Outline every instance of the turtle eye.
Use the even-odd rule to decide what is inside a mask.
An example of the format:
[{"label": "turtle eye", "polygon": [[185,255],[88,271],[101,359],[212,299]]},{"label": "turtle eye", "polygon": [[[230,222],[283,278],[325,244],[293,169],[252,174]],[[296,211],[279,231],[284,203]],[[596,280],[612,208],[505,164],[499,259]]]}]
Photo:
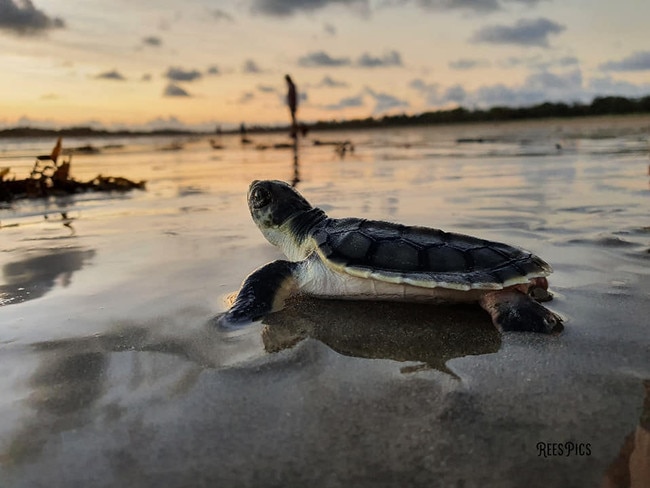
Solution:
[{"label": "turtle eye", "polygon": [[259,209],[267,205],[271,200],[271,195],[269,191],[263,188],[258,187],[253,190],[251,197],[251,203],[254,208]]}]

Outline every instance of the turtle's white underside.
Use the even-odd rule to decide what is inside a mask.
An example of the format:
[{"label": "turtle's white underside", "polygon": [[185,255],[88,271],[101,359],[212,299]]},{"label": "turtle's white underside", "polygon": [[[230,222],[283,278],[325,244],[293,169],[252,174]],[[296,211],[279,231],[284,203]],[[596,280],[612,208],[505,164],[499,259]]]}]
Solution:
[{"label": "turtle's white underside", "polygon": [[495,285],[489,288],[485,287],[480,289],[464,289],[452,288],[453,284],[446,284],[442,283],[435,286],[429,283],[425,286],[418,286],[406,283],[403,278],[401,283],[397,278],[393,281],[387,281],[383,275],[379,278],[354,276],[346,270],[334,268],[330,263],[326,264],[321,260],[319,255],[315,252],[299,264],[298,268],[294,274],[296,291],[317,297],[362,300],[382,300],[440,302],[474,302],[487,292],[502,289],[503,285]]}]

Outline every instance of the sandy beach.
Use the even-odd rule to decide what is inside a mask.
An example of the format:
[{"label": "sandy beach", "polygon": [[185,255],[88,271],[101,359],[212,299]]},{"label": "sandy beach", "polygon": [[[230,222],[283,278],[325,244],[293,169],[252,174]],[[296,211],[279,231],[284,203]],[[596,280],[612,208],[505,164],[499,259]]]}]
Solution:
[{"label": "sandy beach", "polygon": [[[101,173],[147,181],[147,190],[120,194],[86,194],[44,201],[19,201],[0,209],[0,480],[1,487],[227,486],[518,487],[650,487],[650,236],[649,116],[313,133],[297,150],[242,147],[236,136],[223,136],[223,150],[212,149],[207,139],[183,140],[183,150],[160,150],[169,141],[138,140],[98,154],[73,156],[72,175],[82,180]],[[565,331],[556,337],[519,333],[498,334],[481,308],[295,299],[282,311],[234,334],[215,330],[210,320],[227,309],[227,299],[252,269],[283,256],[262,237],[248,214],[245,191],[254,178],[293,181],[302,194],[333,217],[353,216],[435,227],[514,244],[538,254],[555,268],[550,280],[555,299],[547,306],[565,318]],[[10,141],[0,141],[1,163],[20,177],[27,175],[35,154],[48,150],[55,141]],[[314,141],[352,141],[355,150],[342,156],[329,145],[313,146]],[[287,142],[286,134],[250,135],[257,145]],[[64,145],[104,145],[115,141],[64,141]]]}]

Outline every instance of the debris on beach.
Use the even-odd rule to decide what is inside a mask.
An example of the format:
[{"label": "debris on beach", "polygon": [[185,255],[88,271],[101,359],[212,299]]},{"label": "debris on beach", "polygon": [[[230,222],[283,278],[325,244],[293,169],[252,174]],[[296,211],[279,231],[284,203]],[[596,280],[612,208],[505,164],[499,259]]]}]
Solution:
[{"label": "debris on beach", "polygon": [[160,147],[161,152],[162,151],[178,151],[182,150],[186,147],[185,146],[182,142],[178,141],[174,141],[170,143]]},{"label": "debris on beach", "polygon": [[98,154],[102,151],[100,149],[90,144],[87,144],[87,145],[76,147],[72,149],[72,153],[81,154],[85,154],[90,155],[94,154]]},{"label": "debris on beach", "polygon": [[456,141],[457,144],[473,144],[494,143],[499,142],[496,138],[482,137],[464,137],[462,138],[457,138]]},{"label": "debris on beach", "polygon": [[341,141],[336,140],[328,141],[323,141],[318,139],[314,139],[313,141],[313,145],[316,146],[335,146],[348,145],[352,145],[352,144],[349,140]]},{"label": "debris on beach", "polygon": [[274,150],[275,149],[294,149],[296,145],[295,143],[277,143],[272,146]]},{"label": "debris on beach", "polygon": [[284,149],[296,149],[296,146],[297,147],[295,143],[277,143],[272,145],[264,144],[256,144],[255,147],[256,150],[261,151],[269,149],[281,150]]},{"label": "debris on beach", "polygon": [[210,139],[210,144],[213,149],[218,150],[224,149],[224,146],[219,142],[214,139]]},{"label": "debris on beach", "polygon": [[335,151],[341,158],[348,152],[353,153],[355,148],[352,142],[348,140],[342,141],[322,141],[317,139],[313,141],[313,146],[334,146]]},{"label": "debris on beach", "polygon": [[24,179],[8,179],[10,168],[0,168],[0,202],[9,202],[17,199],[34,198],[46,198],[52,196],[60,196],[92,191],[109,192],[113,191],[124,192],[134,189],[145,189],[146,181],[135,182],[126,178],[99,175],[88,181],[84,182],[76,180],[70,176],[70,170],[72,154],[68,155],[66,160],[59,162],[59,158],[62,149],[61,138],[59,138],[51,154],[37,157],[29,177]]}]

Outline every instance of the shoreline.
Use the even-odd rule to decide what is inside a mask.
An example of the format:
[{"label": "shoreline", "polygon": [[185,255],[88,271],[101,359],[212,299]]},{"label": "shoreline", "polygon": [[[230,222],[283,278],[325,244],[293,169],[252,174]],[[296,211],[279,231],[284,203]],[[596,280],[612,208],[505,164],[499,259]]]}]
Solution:
[{"label": "shoreline", "polygon": [[[426,113],[414,115],[386,116],[382,119],[355,119],[331,122],[326,121],[304,122],[309,131],[321,132],[403,128],[408,129],[423,127],[456,127],[466,125],[475,125],[479,126],[507,124],[534,123],[546,124],[564,121],[574,123],[590,121],[600,121],[608,119],[618,121],[630,120],[636,118],[644,120],[650,125],[650,109],[649,111],[622,113],[602,113],[565,115],[551,114],[546,116],[447,120],[435,121],[418,120]],[[26,126],[0,129],[0,139],[39,139],[56,137],[79,138],[122,138],[209,137],[217,137],[215,132],[174,129],[166,129],[147,131],[115,130],[94,129],[89,127],[77,128],[48,129]],[[252,125],[245,130],[249,134],[281,133],[290,131],[290,125],[272,126]],[[239,129],[225,129],[221,134],[230,136],[239,134]],[[393,118],[399,122],[390,122]]]}]

